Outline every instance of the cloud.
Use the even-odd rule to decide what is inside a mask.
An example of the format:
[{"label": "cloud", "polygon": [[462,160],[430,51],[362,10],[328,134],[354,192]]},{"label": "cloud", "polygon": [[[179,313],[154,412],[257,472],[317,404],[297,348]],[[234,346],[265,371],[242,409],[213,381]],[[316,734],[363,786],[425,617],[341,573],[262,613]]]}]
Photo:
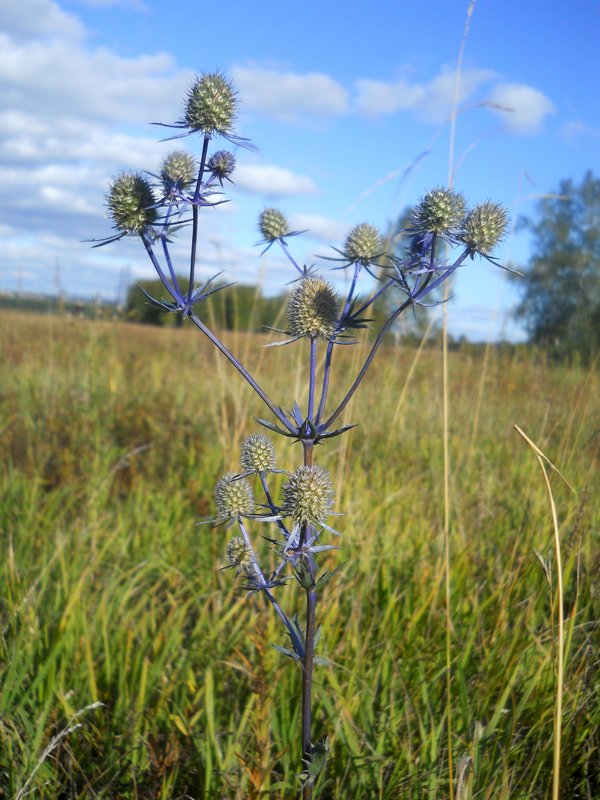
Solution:
[{"label": "cloud", "polygon": [[502,107],[498,109],[492,109],[494,113],[501,117],[505,126],[509,131],[520,134],[528,134],[535,133],[540,130],[546,116],[555,112],[555,108],[549,99],[541,92],[527,85],[505,83],[496,85],[490,93],[489,100],[493,104]]},{"label": "cloud", "polygon": [[295,230],[306,230],[308,236],[320,242],[328,244],[334,244],[341,241],[348,231],[348,224],[321,215],[297,213],[290,216],[290,226]]},{"label": "cloud", "polygon": [[77,39],[82,37],[84,33],[84,28],[76,17],[66,13],[59,8],[57,4],[49,0],[5,0],[0,6],[0,29],[6,35],[18,40],[30,40],[41,37],[56,36],[69,39]]},{"label": "cloud", "polygon": [[[456,74],[454,70],[444,70],[430,81],[423,83],[411,83],[403,78],[393,82],[376,81],[363,79],[356,81],[356,109],[361,115],[373,117],[392,114],[404,111],[412,111],[428,122],[439,123],[449,116],[454,100]],[[469,100],[481,86],[495,77],[495,73],[491,70],[463,69],[460,78],[458,101],[461,104]]]},{"label": "cloud", "polygon": [[283,72],[267,68],[235,66],[230,71],[231,77],[238,89],[243,106],[250,111],[258,111],[275,119],[287,122],[300,122],[308,118],[319,119],[339,116],[347,113],[349,109],[347,90],[331,77],[318,73],[297,74],[292,72]]},{"label": "cloud", "polygon": [[586,122],[579,120],[572,120],[563,124],[560,131],[561,135],[569,142],[577,141],[582,137],[596,137],[600,135],[600,129],[592,127]]},{"label": "cloud", "polygon": [[295,174],[288,170],[277,166],[245,164],[238,164],[235,173],[235,183],[237,187],[249,192],[265,194],[274,197],[288,196],[302,194],[313,194],[316,190],[314,183],[309,177]]}]

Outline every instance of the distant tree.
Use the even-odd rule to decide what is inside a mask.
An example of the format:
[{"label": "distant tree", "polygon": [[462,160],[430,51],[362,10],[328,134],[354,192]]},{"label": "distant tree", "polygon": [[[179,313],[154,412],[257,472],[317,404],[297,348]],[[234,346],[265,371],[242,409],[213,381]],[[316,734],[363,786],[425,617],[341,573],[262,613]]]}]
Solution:
[{"label": "distant tree", "polygon": [[533,252],[526,269],[525,277],[520,279],[523,296],[515,314],[524,321],[532,342],[548,348],[554,356],[568,356],[577,352],[588,362],[600,349],[600,180],[588,172],[578,187],[570,180],[563,180],[555,194],[539,201],[535,218],[524,218],[520,224],[531,232],[533,239]]}]

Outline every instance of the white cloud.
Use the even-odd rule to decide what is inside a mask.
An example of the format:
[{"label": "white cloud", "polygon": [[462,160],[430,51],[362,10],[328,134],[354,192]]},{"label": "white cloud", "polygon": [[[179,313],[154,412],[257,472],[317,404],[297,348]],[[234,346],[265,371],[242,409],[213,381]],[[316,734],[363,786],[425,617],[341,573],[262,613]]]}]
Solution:
[{"label": "white cloud", "polygon": [[501,117],[507,129],[515,133],[524,134],[534,133],[541,129],[545,117],[555,111],[553,104],[543,93],[527,85],[505,83],[496,85],[492,90],[489,99],[492,104],[502,107],[497,109],[493,109],[494,113]]},{"label": "white cloud", "polygon": [[592,127],[586,122],[579,120],[572,120],[563,124],[560,131],[562,136],[569,141],[576,141],[583,137],[598,137],[600,134],[600,129]]},{"label": "white cloud", "polygon": [[23,39],[32,39],[40,37],[55,36],[69,39],[82,37],[84,32],[83,27],[77,18],[61,10],[58,5],[50,0],[5,0],[0,5],[0,30],[14,38]]},{"label": "white cloud", "polygon": [[[356,82],[357,95],[356,104],[357,111],[366,116],[377,116],[393,114],[403,111],[413,111],[429,122],[441,122],[450,114],[454,100],[455,86],[455,70],[444,70],[429,82],[423,83],[411,83],[403,78],[393,82],[386,82],[361,79]],[[489,70],[463,69],[460,76],[458,102],[462,104],[470,99],[482,85],[494,78],[495,73]]]},{"label": "white cloud", "polygon": [[348,94],[345,88],[331,77],[318,73],[299,74],[263,68],[234,66],[230,72],[233,81],[238,89],[243,106],[250,111],[258,111],[276,119],[288,122],[301,122],[307,118],[328,118],[342,115],[348,112]]},{"label": "white cloud", "polygon": [[307,236],[327,244],[334,244],[341,241],[348,231],[349,226],[345,223],[320,215],[299,213],[291,215],[290,220],[291,227],[295,230],[307,230]]},{"label": "white cloud", "polygon": [[312,180],[308,176],[297,175],[286,169],[277,166],[245,164],[238,164],[235,173],[235,185],[248,192],[260,193],[275,197],[314,193],[316,188]]}]

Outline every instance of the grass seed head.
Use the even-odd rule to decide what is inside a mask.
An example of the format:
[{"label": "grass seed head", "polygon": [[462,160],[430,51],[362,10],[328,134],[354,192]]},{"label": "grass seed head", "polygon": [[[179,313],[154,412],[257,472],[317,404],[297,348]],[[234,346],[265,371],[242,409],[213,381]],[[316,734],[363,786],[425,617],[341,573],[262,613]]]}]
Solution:
[{"label": "grass seed head", "polygon": [[296,471],[290,474],[283,488],[283,505],[285,515],[291,517],[296,524],[301,525],[305,524],[318,525],[324,522],[333,505],[334,499],[334,491],[332,482],[328,471],[317,465],[299,467]]},{"label": "grass seed head", "polygon": [[325,279],[318,277],[307,277],[298,282],[291,295],[288,306],[288,319],[291,334],[298,337],[305,336],[328,339],[334,336],[339,319],[339,299],[332,286]]}]

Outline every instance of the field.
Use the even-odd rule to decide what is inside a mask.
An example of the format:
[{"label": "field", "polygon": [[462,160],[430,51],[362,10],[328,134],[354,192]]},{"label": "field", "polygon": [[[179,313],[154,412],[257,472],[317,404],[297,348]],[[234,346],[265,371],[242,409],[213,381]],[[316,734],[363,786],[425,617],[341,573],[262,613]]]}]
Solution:
[{"label": "field", "polygon": [[[231,571],[221,571],[229,532],[194,523],[213,514],[212,492],[220,473],[238,470],[239,443],[266,411],[197,332],[1,311],[0,319],[0,528],[2,559],[0,570],[0,795],[9,798],[296,798],[299,746],[298,669],[271,646],[287,644],[271,612],[259,598],[246,599]],[[451,694],[447,693],[441,354],[436,350],[388,347],[343,418],[360,426],[318,450],[316,459],[333,472],[343,540],[326,564],[336,572],[320,598],[320,653],[332,662],[316,671],[316,734],[330,737],[331,757],[318,798],[437,799],[450,797],[447,721],[450,712],[455,799],[551,798],[557,671],[557,575],[548,492],[536,456],[512,426],[519,425],[571,483],[573,491],[554,473],[551,478],[562,548],[565,601],[565,666],[562,723],[561,798],[600,798],[600,552],[599,515],[600,390],[597,370],[547,363],[541,353],[450,353],[450,482]],[[230,333],[233,351],[245,354],[278,403],[302,402],[300,347],[264,350],[261,336]],[[340,347],[341,392],[362,351]],[[301,451],[287,440],[277,446],[282,468],[297,466]],[[294,583],[281,592],[284,609],[302,608]]]}]

